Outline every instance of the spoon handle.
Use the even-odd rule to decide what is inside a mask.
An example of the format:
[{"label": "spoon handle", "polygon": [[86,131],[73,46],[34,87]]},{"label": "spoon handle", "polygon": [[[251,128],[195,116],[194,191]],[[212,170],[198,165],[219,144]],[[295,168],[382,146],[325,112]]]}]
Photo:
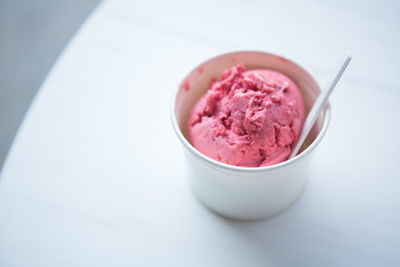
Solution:
[{"label": "spoon handle", "polygon": [[348,65],[351,60],[351,55],[347,55],[339,71],[333,80],[331,84],[324,89],[320,94],[315,102],[306,119],[303,127],[298,141],[289,158],[296,156],[298,152],[309,133],[324,106],[333,90],[344,72]]}]

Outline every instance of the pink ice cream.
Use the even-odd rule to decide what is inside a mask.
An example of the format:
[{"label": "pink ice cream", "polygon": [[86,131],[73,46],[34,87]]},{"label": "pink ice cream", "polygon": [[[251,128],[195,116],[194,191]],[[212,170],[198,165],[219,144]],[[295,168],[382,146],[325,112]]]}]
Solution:
[{"label": "pink ice cream", "polygon": [[283,74],[275,71],[262,69],[245,71],[243,64],[224,70],[221,81],[214,82],[211,87],[192,109],[189,120],[189,135],[191,144],[199,151],[210,158],[232,165],[250,167],[258,167],[276,164],[286,160],[291,152],[292,146],[298,139],[304,120],[304,105],[302,96],[296,84]]}]

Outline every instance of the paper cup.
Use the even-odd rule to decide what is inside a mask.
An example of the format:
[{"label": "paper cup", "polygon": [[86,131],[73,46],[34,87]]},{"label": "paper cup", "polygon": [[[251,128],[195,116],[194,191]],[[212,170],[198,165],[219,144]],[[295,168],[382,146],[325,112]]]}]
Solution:
[{"label": "paper cup", "polygon": [[257,69],[271,69],[281,72],[293,80],[299,88],[304,100],[307,115],[320,92],[319,86],[307,71],[288,59],[270,53],[249,51],[244,51],[220,55],[201,64],[184,78],[172,102],[171,109],[171,118],[173,127],[179,139],[183,145],[190,171],[188,177],[193,191],[199,200],[212,210],[224,216],[242,220],[252,220],[265,218],[276,214],[288,208],[299,196],[309,175],[308,168],[315,147],[319,144],[327,129],[330,119],[330,109],[329,104],[320,115],[303,146],[300,154],[289,160],[275,165],[264,167],[240,167],[225,164],[212,159],[199,152],[192,146],[188,137],[188,120],[191,108],[209,88],[210,81],[220,78],[223,70],[240,63],[245,65],[246,70]]}]

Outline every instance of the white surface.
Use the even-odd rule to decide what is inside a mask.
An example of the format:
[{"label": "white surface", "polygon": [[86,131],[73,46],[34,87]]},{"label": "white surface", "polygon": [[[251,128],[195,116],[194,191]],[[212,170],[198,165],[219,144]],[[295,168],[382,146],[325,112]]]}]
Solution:
[{"label": "white surface", "polygon": [[[172,1],[157,3],[142,1],[138,3],[114,1],[103,4],[82,28],[53,69],[31,108],[12,147],[1,176],[0,193],[0,266],[265,266],[269,263],[280,266],[398,266],[400,262],[400,169],[396,152],[400,144],[398,120],[400,95],[399,88],[400,37],[397,33],[399,2],[338,2],[290,2],[198,1],[181,5]],[[322,82],[334,69],[337,60],[345,49],[353,54],[353,61],[332,96],[332,121],[326,136],[316,151],[312,176],[300,200],[285,213],[269,220],[252,223],[233,222],[214,215],[198,203],[189,190],[186,179],[187,172],[179,142],[171,129],[168,113],[170,96],[182,77],[198,63],[219,53],[243,49],[266,50],[287,56],[308,68]]]}]

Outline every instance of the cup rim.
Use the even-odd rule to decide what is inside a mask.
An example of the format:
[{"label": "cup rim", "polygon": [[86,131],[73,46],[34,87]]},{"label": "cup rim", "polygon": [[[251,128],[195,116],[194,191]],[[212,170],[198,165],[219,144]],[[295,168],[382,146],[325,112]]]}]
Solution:
[{"label": "cup rim", "polygon": [[[310,153],[320,142],[326,133],[330,122],[331,116],[331,107],[329,103],[328,103],[323,111],[323,123],[322,127],[317,136],[309,146],[303,151],[299,154],[292,158],[284,161],[280,163],[262,167],[247,167],[231,165],[215,160],[205,155],[199,151],[184,137],[176,119],[175,108],[177,96],[179,92],[179,87],[172,96],[172,100],[170,106],[170,117],[174,131],[181,142],[189,151],[195,155],[200,159],[214,166],[222,168],[227,170],[246,173],[253,173],[264,172],[277,169],[283,168],[288,165],[291,165],[300,160]],[[246,52],[267,53],[279,57],[283,56],[267,52],[259,51],[253,51],[245,50],[243,51],[237,51],[221,54],[213,57],[205,61],[212,60],[221,56],[226,56],[230,54]],[[289,61],[293,63],[299,67],[304,71],[311,77],[312,77],[309,72],[299,65],[291,60]],[[191,70],[188,75],[194,71]],[[194,68],[195,71],[198,68]]]}]

